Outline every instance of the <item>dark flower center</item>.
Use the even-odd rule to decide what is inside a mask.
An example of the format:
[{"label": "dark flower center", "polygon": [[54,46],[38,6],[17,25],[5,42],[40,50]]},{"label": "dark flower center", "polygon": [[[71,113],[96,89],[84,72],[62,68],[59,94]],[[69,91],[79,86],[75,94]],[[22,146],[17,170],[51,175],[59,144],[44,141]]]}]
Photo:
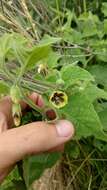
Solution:
[{"label": "dark flower center", "polygon": [[57,105],[58,105],[63,102],[64,102],[64,94],[62,93],[56,93],[58,92],[54,93],[53,98],[52,96],[51,101],[55,103]]}]

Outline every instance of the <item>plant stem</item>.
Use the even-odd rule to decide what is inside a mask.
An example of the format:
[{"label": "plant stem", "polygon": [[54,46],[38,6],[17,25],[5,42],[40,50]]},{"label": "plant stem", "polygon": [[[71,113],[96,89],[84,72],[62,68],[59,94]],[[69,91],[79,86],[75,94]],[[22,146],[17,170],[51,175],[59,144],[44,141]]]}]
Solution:
[{"label": "plant stem", "polygon": [[24,97],[24,101],[31,107],[36,111],[42,115],[43,115],[44,109],[42,109],[37,106],[33,103],[34,102],[29,99],[30,98]]},{"label": "plant stem", "polygon": [[2,0],[1,0],[1,5],[2,11],[4,14],[4,9]]},{"label": "plant stem", "polygon": [[27,189],[23,175],[23,161],[21,159],[18,163],[17,161],[18,172],[20,177],[21,177],[24,188],[24,190],[28,190]]},{"label": "plant stem", "polygon": [[60,27],[62,24],[61,23],[60,14],[59,1],[60,0],[56,0],[56,7],[58,14],[59,21]]},{"label": "plant stem", "polygon": [[27,80],[23,80],[24,83],[29,85],[30,86],[34,87],[35,88],[40,88],[42,91],[52,89],[54,90],[56,87],[56,85],[49,84],[46,82],[40,81],[35,79],[34,81],[32,80],[33,81],[29,80],[25,79]]},{"label": "plant stem", "polygon": [[84,13],[88,12],[87,11],[86,0],[83,0],[83,5]]},{"label": "plant stem", "polygon": [[33,101],[24,94],[23,90],[21,90],[22,98],[23,96],[23,101],[26,103],[32,108],[36,111],[40,113],[42,116],[44,112],[44,108],[41,108],[36,105],[35,104]]},{"label": "plant stem", "polygon": [[17,79],[16,78],[15,84],[19,83],[20,85],[20,83],[25,71],[27,63],[25,64],[21,67],[20,72]]},{"label": "plant stem", "polygon": [[22,87],[29,90],[33,92],[35,92],[42,95],[44,93],[42,92],[41,91],[31,87],[25,84],[22,84]]}]

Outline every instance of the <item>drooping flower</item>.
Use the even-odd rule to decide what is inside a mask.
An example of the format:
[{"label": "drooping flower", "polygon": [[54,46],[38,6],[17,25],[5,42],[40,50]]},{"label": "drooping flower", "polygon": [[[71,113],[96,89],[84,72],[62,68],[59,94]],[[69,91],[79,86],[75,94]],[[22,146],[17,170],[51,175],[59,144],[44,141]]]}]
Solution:
[{"label": "drooping flower", "polygon": [[22,116],[21,112],[21,108],[20,104],[13,104],[12,107],[12,115],[14,123],[14,124],[17,128],[21,123],[21,114]]},{"label": "drooping flower", "polygon": [[66,93],[61,91],[54,91],[50,97],[49,102],[50,100],[50,104],[51,102],[53,106],[57,108],[61,108],[65,106],[68,102],[68,97]]}]

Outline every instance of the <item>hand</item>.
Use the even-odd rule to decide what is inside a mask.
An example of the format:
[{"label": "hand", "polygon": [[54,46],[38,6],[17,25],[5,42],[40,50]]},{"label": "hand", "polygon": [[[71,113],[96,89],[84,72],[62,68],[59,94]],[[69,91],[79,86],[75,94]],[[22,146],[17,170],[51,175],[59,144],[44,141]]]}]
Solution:
[{"label": "hand", "polygon": [[[18,128],[11,129],[12,123],[13,123],[12,116],[12,103],[10,98],[8,97],[4,97],[0,103],[0,181],[2,181],[8,174],[11,170],[17,161],[22,160],[25,156],[29,155],[36,154],[47,151],[54,151],[62,149],[64,143],[71,139],[74,133],[74,129],[72,125],[69,121],[63,120],[58,121],[54,124],[49,124],[46,122],[35,122],[22,126]],[[35,93],[33,93],[30,97],[36,105],[41,106],[43,105],[43,102],[40,96]],[[23,102],[21,102],[21,104],[22,110],[26,110],[27,106],[28,105]]]}]

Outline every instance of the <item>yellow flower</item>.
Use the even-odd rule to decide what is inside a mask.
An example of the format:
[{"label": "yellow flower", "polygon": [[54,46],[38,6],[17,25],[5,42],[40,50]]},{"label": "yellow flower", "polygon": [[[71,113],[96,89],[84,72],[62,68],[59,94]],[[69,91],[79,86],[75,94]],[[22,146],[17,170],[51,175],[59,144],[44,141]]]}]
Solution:
[{"label": "yellow flower", "polygon": [[38,67],[38,73],[44,76],[45,77],[48,73],[48,69],[46,65],[44,64],[40,64]]},{"label": "yellow flower", "polygon": [[49,102],[50,100],[50,104],[51,102],[53,106],[57,108],[61,108],[65,106],[68,102],[68,97],[66,93],[61,91],[54,91],[50,97]]},{"label": "yellow flower", "polygon": [[21,114],[22,116],[21,112],[21,108],[20,104],[13,104],[12,107],[12,113],[14,124],[17,128],[21,123]]},{"label": "yellow flower", "polygon": [[20,115],[16,113],[13,117],[14,124],[16,127],[20,126],[21,122],[21,116]]}]

